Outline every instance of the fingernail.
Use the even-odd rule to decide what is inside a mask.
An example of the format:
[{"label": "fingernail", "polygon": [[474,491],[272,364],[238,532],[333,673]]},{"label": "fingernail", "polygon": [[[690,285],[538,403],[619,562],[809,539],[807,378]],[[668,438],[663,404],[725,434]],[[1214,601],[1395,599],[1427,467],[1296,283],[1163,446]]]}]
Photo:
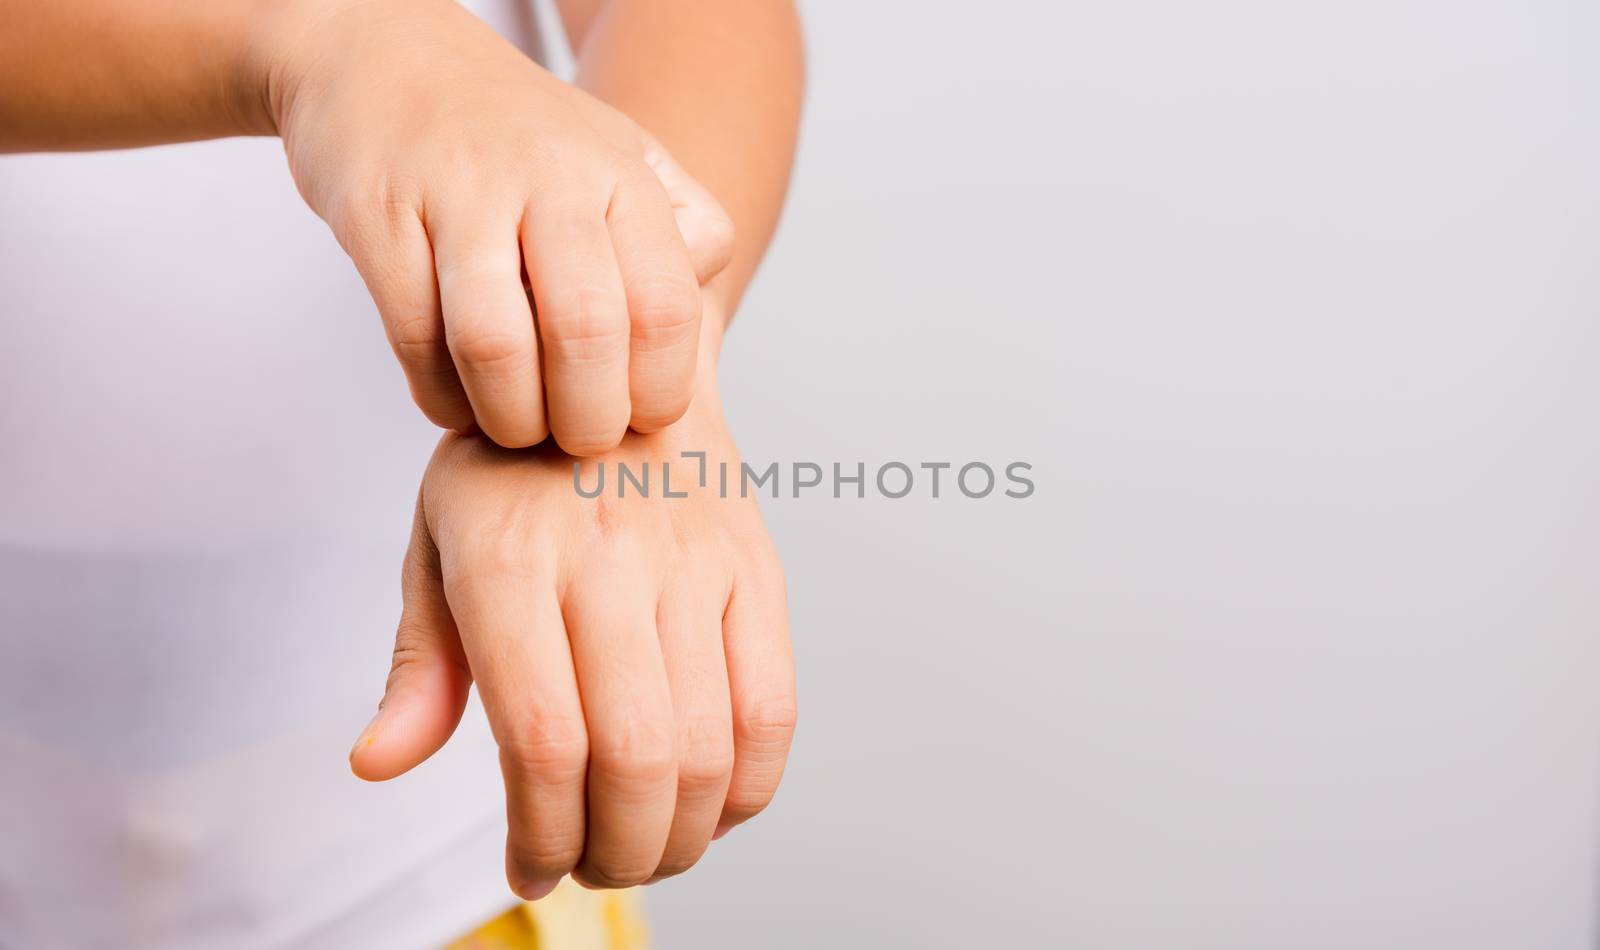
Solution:
[{"label": "fingernail", "polygon": [[720,820],[712,836],[711,840],[715,841],[720,839],[735,827],[737,824],[726,820]]},{"label": "fingernail", "polygon": [[380,710],[361,732],[351,749],[349,755],[352,760],[357,752],[373,743],[377,734],[377,726],[382,714]]},{"label": "fingernail", "polygon": [[537,901],[550,894],[560,883],[560,878],[533,881],[520,886],[514,890],[522,900],[530,902]]}]

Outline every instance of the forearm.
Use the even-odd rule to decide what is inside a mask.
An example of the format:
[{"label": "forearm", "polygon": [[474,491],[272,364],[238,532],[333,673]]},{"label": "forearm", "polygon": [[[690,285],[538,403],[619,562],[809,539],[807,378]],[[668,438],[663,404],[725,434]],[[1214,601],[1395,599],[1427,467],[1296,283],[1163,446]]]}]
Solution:
[{"label": "forearm", "polygon": [[267,0],[5,0],[0,7],[0,151],[55,150],[127,147],[244,134],[272,134],[274,130],[265,105],[264,23],[282,4]]},{"label": "forearm", "polygon": [[737,238],[731,265],[709,285],[731,316],[775,229],[793,161],[803,88],[803,48],[797,15],[790,0],[561,0],[562,13],[579,54],[578,84],[629,115],[661,140],[686,169],[715,194],[734,220]]}]

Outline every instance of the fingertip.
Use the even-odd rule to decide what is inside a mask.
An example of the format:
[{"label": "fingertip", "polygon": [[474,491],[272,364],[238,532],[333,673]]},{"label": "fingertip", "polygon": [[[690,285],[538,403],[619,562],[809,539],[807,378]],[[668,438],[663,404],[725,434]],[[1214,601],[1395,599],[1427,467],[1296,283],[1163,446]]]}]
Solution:
[{"label": "fingertip", "polygon": [[685,399],[651,411],[637,410],[630,422],[630,427],[633,431],[643,434],[649,434],[663,430],[680,420],[688,410],[689,400]]},{"label": "fingertip", "polygon": [[557,429],[553,434],[558,446],[568,455],[580,458],[588,458],[604,455],[615,450],[621,444],[628,427],[625,425],[614,433],[564,433]]},{"label": "fingertip", "polygon": [[382,782],[399,777],[427,760],[447,742],[458,724],[465,701],[465,685],[442,684],[439,692],[431,696],[392,696],[357,739],[349,754],[349,762],[353,774],[367,782]]},{"label": "fingertip", "polygon": [[413,401],[431,423],[440,428],[459,432],[476,427],[475,417],[469,403],[462,392],[459,399],[451,398],[440,398],[424,395],[413,390]]},{"label": "fingertip", "polygon": [[687,413],[695,397],[698,357],[693,351],[686,354],[675,354],[671,366],[662,365],[657,359],[641,360],[641,365],[633,370],[630,385],[631,416],[629,426],[634,431],[647,434],[665,429],[678,421]]},{"label": "fingertip", "polygon": [[388,781],[408,772],[426,758],[425,754],[420,755],[412,750],[396,750],[393,746],[378,739],[364,736],[352,751],[349,760],[352,773],[364,781],[376,783]]},{"label": "fingertip", "polygon": [[397,776],[408,770],[410,765],[398,767],[384,740],[387,729],[381,709],[358,737],[349,753],[349,762],[352,773],[358,778],[370,782],[381,782]]},{"label": "fingertip", "polygon": [[520,899],[527,902],[535,902],[547,896],[554,891],[561,881],[560,877],[553,878],[537,879],[521,882],[513,879],[509,881],[513,893]]},{"label": "fingertip", "polygon": [[479,431],[503,448],[514,450],[528,448],[541,443],[549,437],[549,431],[542,419],[536,422],[530,422],[516,426],[498,425],[491,429],[487,426],[479,427]]}]

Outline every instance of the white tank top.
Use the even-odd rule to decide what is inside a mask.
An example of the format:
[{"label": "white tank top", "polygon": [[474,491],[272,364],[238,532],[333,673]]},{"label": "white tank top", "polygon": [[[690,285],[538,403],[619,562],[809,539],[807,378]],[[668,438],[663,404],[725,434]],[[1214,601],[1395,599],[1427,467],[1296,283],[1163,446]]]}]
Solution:
[{"label": "white tank top", "polygon": [[[412,405],[369,298],[348,259],[295,192],[278,140],[238,139],[115,153],[0,156],[0,640],[0,947],[323,948],[437,946],[511,903],[502,866],[504,823],[498,764],[481,712],[473,707],[447,749],[402,780],[370,786],[349,775],[345,753],[380,698],[399,607],[398,576],[419,477],[438,434]],[[468,5],[531,52],[535,16],[516,0],[486,0]]]}]

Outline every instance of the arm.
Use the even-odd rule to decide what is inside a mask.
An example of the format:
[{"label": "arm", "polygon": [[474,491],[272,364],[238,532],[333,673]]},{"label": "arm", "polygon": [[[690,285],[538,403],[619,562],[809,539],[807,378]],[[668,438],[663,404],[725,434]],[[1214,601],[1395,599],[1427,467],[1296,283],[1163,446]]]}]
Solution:
[{"label": "arm", "polygon": [[270,20],[268,0],[211,0],[207,2],[165,3],[146,0],[9,0],[0,13],[0,152],[128,147],[238,135],[273,135],[276,131],[263,94],[267,58],[261,44],[252,38]]},{"label": "arm", "polygon": [[795,148],[804,82],[803,44],[797,15],[791,0],[698,0],[690,5],[674,0],[559,0],[559,6],[578,58],[577,84],[631,117],[656,136],[693,176],[711,191],[733,219],[735,240],[732,262],[710,285],[731,317],[773,234],[786,190]]},{"label": "arm", "polygon": [[330,227],[366,281],[417,402],[433,421],[447,428],[478,428],[505,446],[531,446],[551,434],[567,451],[590,455],[614,447],[628,428],[652,432],[680,417],[693,395],[701,316],[700,285],[728,261],[723,210],[633,120],[596,98],[550,75],[453,0],[6,0],[0,8],[0,150],[124,147],[239,134],[279,134],[299,192]]}]

